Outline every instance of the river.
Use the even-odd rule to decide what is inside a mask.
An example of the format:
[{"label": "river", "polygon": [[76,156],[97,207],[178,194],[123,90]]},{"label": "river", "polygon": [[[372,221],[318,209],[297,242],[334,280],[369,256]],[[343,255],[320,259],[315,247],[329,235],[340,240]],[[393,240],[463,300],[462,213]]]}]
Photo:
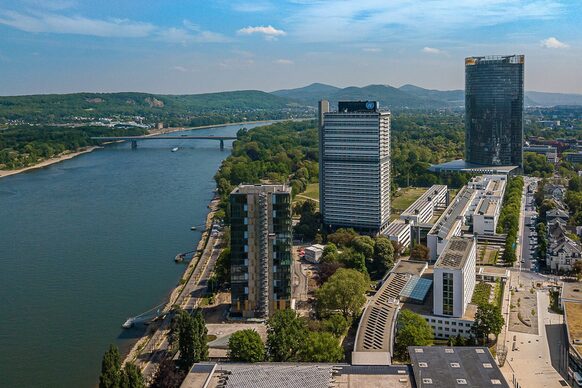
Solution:
[{"label": "river", "polygon": [[[175,253],[191,250],[198,242],[201,233],[190,231],[190,226],[203,224],[215,184],[213,177],[222,160],[230,154],[232,142],[225,142],[225,150],[220,152],[218,140],[160,140],[139,142],[137,150],[131,150],[128,143],[115,144],[49,167],[0,179],[0,385],[8,387],[92,387],[97,383],[102,355],[111,342],[126,351],[134,340],[134,331],[124,332],[120,327],[127,317],[139,314],[163,302],[185,269],[184,264],[174,264]],[[241,126],[231,126],[184,132],[199,135],[234,135]],[[176,146],[180,148],[177,153],[169,150]]]}]

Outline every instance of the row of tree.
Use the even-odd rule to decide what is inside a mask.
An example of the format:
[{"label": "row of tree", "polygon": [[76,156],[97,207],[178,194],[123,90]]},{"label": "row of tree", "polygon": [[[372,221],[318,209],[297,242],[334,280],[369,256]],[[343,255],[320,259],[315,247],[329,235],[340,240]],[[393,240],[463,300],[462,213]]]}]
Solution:
[{"label": "row of tree", "polygon": [[524,182],[523,177],[519,176],[509,179],[505,192],[505,194],[502,205],[502,209],[499,218],[497,229],[497,233],[503,233],[507,234],[504,252],[502,258],[506,264],[512,264],[517,260],[516,253],[516,244],[519,225],[519,220],[521,208],[521,204]]},{"label": "row of tree", "polygon": [[121,357],[118,349],[115,345],[111,345],[104,355],[102,361],[101,373],[99,379],[99,388],[144,388],[145,386],[144,380],[140,370],[134,363],[126,363],[122,368],[121,361]]}]

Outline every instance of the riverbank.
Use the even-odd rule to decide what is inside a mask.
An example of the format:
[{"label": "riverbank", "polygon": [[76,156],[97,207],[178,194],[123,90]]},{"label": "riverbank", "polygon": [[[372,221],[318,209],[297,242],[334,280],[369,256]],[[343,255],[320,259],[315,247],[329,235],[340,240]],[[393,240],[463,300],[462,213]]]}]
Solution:
[{"label": "riverbank", "polygon": [[[100,146],[89,146],[91,147],[86,147],[74,152],[67,152],[53,158],[47,159],[31,166],[13,170],[0,170],[0,179],[9,176],[33,170],[42,168],[71,159],[80,155],[91,152],[95,150],[95,149],[104,148]],[[175,127],[159,129],[154,129],[148,132],[147,136],[153,136],[191,130],[199,130],[213,128],[219,128],[234,125],[239,125],[243,126],[246,124],[266,123],[293,120],[294,119],[284,119],[282,120],[272,120],[250,121],[230,123],[208,125],[193,127]]]},{"label": "riverbank", "polygon": [[14,170],[0,170],[0,178],[17,174],[29,171],[46,167],[63,161],[68,160],[80,155],[91,152],[102,147],[98,146],[91,146],[89,147],[85,147],[75,152],[67,152],[53,158],[47,159],[34,165]]},{"label": "riverbank", "polygon": [[[215,196],[208,205],[209,211],[206,217],[205,228],[197,245],[195,253],[180,279],[178,284],[170,293],[163,311],[169,312],[177,306],[183,309],[191,308],[192,298],[199,283],[208,264],[214,245],[210,234],[215,215],[219,207],[220,201],[219,197]],[[153,322],[142,336],[138,338],[124,358],[123,363],[132,362],[138,365],[149,381],[157,369],[150,364],[156,357],[156,353],[168,348],[167,338],[171,324],[171,316],[166,315],[162,321]],[[144,353],[149,353],[149,357],[143,357]]]}]

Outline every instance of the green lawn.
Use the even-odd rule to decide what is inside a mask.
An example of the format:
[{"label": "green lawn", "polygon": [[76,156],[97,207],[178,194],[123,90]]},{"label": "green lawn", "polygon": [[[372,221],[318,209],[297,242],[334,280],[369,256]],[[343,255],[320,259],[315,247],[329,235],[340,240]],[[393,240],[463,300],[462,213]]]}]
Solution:
[{"label": "green lawn", "polygon": [[306,197],[308,197],[314,200],[319,201],[319,183],[310,183],[312,184],[308,184],[306,190],[302,193],[299,194]]},{"label": "green lawn", "polygon": [[484,304],[489,302],[489,299],[492,286],[490,284],[482,282],[479,282],[475,287],[471,303],[479,305],[480,304]]},{"label": "green lawn", "polygon": [[395,219],[407,208],[423,194],[428,188],[424,188],[411,187],[409,188],[403,188],[396,193],[392,200],[391,206],[392,212],[391,219]]}]

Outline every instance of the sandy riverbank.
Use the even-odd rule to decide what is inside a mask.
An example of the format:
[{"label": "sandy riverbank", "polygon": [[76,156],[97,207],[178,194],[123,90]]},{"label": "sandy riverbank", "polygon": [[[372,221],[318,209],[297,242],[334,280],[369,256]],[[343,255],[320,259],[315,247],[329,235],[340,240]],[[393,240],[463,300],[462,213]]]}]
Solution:
[{"label": "sandy riverbank", "polygon": [[[92,147],[87,147],[75,152],[68,152],[56,157],[45,160],[34,165],[19,169],[11,170],[0,170],[0,178],[21,173],[24,172],[49,166],[53,164],[68,160],[80,155],[91,152],[94,150],[103,147],[97,146],[90,146]],[[255,124],[282,121],[288,121],[286,120],[264,120],[262,121],[251,121],[231,123],[217,124],[194,127],[176,127],[159,129],[154,129],[148,132],[147,136],[153,136],[170,133],[191,130],[195,130],[212,128],[223,127],[233,125]]]},{"label": "sandy riverbank", "polygon": [[75,152],[70,152],[62,154],[59,156],[45,160],[34,165],[27,167],[19,169],[13,170],[0,170],[0,178],[21,173],[32,170],[46,167],[50,165],[71,159],[82,154],[88,153],[94,150],[103,147],[95,146],[85,147]]}]

